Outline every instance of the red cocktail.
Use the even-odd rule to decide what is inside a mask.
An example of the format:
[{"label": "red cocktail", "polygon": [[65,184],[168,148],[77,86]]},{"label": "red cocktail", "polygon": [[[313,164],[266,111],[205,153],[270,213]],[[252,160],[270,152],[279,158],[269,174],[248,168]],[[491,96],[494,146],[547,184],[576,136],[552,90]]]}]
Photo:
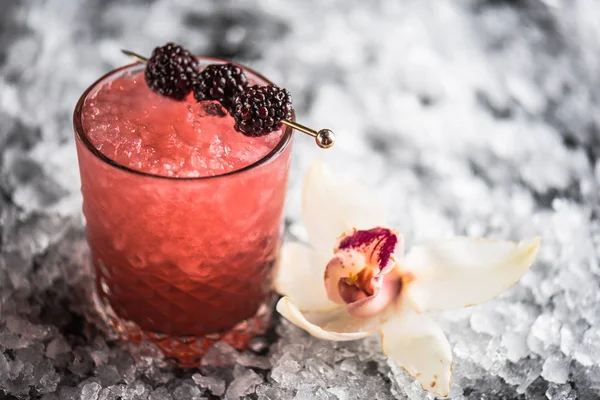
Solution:
[{"label": "red cocktail", "polygon": [[[74,120],[88,238],[97,277],[98,295],[117,330],[130,338],[142,338],[157,343],[169,357],[177,358],[184,366],[196,363],[204,350],[218,340],[224,340],[242,348],[250,338],[266,328],[269,313],[265,305],[270,297],[271,274],[277,261],[282,229],[281,221],[290,161],[292,132],[284,128],[258,138],[247,137],[234,130],[234,120],[215,102],[196,102],[191,94],[181,102],[157,95],[149,89],[143,77],[143,66],[136,64],[111,72],[92,85],[82,96],[75,109]],[[268,80],[245,68],[249,81],[262,85],[269,84]],[[222,62],[214,59],[199,59],[202,64]]]}]

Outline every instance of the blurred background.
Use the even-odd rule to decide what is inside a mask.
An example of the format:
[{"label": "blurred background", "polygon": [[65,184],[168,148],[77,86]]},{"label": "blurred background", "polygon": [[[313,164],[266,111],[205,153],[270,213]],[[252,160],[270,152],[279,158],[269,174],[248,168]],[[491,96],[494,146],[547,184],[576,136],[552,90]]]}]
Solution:
[{"label": "blurred background", "polygon": [[[390,222],[411,241],[451,234],[520,238],[540,233],[544,240],[537,263],[518,285],[494,301],[478,307],[437,316],[449,337],[455,356],[452,398],[591,399],[600,398],[600,222],[599,218],[600,150],[600,5],[596,0],[346,0],[126,1],[2,0],[0,19],[0,399],[170,399],[175,400],[227,398],[268,399],[428,399],[415,382],[381,358],[377,337],[356,344],[320,342],[281,321],[269,337],[257,341],[253,350],[241,355],[224,345],[216,348],[199,371],[182,371],[162,362],[153,347],[131,348],[119,344],[102,323],[94,318],[88,298],[92,276],[85,266],[88,255],[84,237],[79,178],[71,120],[73,108],[81,93],[102,74],[129,61],[119,52],[122,47],[148,55],[154,47],[174,40],[197,54],[236,60],[255,69],[292,92],[298,120],[317,129],[330,127],[339,137],[334,149],[323,152],[307,137],[296,136],[286,219],[289,232],[298,231],[301,178],[308,164],[317,157],[376,188],[388,210]],[[208,367],[210,357],[226,357],[232,366],[221,369]]]}]

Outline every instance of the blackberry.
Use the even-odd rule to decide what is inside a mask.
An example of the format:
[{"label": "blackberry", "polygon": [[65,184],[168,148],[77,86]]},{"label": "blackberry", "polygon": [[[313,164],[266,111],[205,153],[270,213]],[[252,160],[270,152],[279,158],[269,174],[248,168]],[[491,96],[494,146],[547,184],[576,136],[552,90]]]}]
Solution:
[{"label": "blackberry", "polygon": [[281,127],[281,119],[291,119],[292,109],[292,102],[290,93],[285,89],[273,85],[265,86],[254,85],[239,94],[235,98],[231,113],[235,121],[235,129],[247,136],[251,136],[256,137],[265,135]]},{"label": "blackberry", "polygon": [[241,68],[230,63],[226,64],[213,64],[208,66],[202,71],[198,75],[193,87],[195,99],[199,102],[205,100],[218,100],[227,110],[232,106],[234,97],[248,87],[247,79]]},{"label": "blackberry", "polygon": [[203,110],[207,115],[221,118],[226,116],[228,114],[227,113],[223,107],[217,102],[208,102],[207,104],[203,104],[202,107]]},{"label": "blackberry", "polygon": [[155,92],[161,95],[180,100],[184,99],[190,92],[198,73],[198,65],[196,60],[189,51],[180,46],[173,43],[168,43],[165,45],[154,49],[151,56],[148,60],[145,71],[145,79],[149,87]]}]

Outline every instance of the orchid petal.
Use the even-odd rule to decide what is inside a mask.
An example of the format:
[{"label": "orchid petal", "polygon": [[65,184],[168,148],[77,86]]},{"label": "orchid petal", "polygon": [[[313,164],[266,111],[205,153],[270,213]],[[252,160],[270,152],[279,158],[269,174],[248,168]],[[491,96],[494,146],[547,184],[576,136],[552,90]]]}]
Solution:
[{"label": "orchid petal", "polygon": [[274,284],[276,291],[282,295],[288,296],[301,310],[321,311],[325,311],[337,308],[339,306],[328,299],[323,280],[325,267],[329,256],[320,255],[306,245],[292,242],[293,243],[284,243],[281,250],[280,262]]},{"label": "orchid petal", "polygon": [[425,315],[416,313],[407,301],[403,301],[397,313],[390,315],[381,330],[383,352],[393,361],[414,377],[425,390],[444,397],[448,395],[450,388],[452,365],[452,355],[451,348],[443,331],[432,319]]},{"label": "orchid petal", "polygon": [[332,175],[328,167],[322,163],[314,163],[310,168],[304,181],[302,210],[303,222],[308,232],[311,245],[316,249],[330,254],[337,244],[337,239],[341,234],[354,228],[361,229],[368,229],[376,226],[380,226],[386,221],[374,194],[357,183],[347,182],[338,182]]},{"label": "orchid petal", "polygon": [[347,341],[360,339],[377,332],[379,325],[379,318],[372,318],[368,319],[351,317],[342,305],[336,310],[325,312],[301,312],[295,304],[287,297],[283,297],[278,302],[276,308],[279,313],[295,325],[305,330],[313,336],[324,340],[341,341]]},{"label": "orchid petal", "polygon": [[541,241],[539,237],[526,240],[518,243],[503,241],[457,237],[424,245],[414,246],[401,266],[411,274],[413,280],[407,287],[410,296],[419,310],[441,310],[462,308],[482,303],[502,293],[519,280],[528,270],[534,261]]}]

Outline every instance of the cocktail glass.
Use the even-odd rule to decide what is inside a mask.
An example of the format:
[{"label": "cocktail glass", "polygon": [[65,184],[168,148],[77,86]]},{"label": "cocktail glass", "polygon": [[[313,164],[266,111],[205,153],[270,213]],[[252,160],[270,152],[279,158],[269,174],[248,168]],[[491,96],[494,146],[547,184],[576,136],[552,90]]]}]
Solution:
[{"label": "cocktail glass", "polygon": [[[175,359],[182,366],[196,366],[204,352],[219,340],[227,342],[237,348],[244,348],[253,337],[264,332],[269,325],[271,310],[271,280],[278,258],[282,232],[282,212],[286,191],[291,152],[292,130],[287,128],[274,148],[258,161],[221,175],[192,178],[178,178],[155,175],[129,168],[108,158],[91,143],[82,124],[82,112],[86,99],[103,85],[126,74],[143,71],[143,65],[133,64],[113,71],[102,77],[83,93],[75,108],[74,125],[82,187],[83,203],[87,235],[96,276],[97,299],[103,314],[119,334],[134,342],[145,340],[155,343],[168,358]],[[243,67],[250,81],[260,84],[271,84],[268,80],[250,69]],[[224,62],[216,59],[199,58],[203,64]]]}]

